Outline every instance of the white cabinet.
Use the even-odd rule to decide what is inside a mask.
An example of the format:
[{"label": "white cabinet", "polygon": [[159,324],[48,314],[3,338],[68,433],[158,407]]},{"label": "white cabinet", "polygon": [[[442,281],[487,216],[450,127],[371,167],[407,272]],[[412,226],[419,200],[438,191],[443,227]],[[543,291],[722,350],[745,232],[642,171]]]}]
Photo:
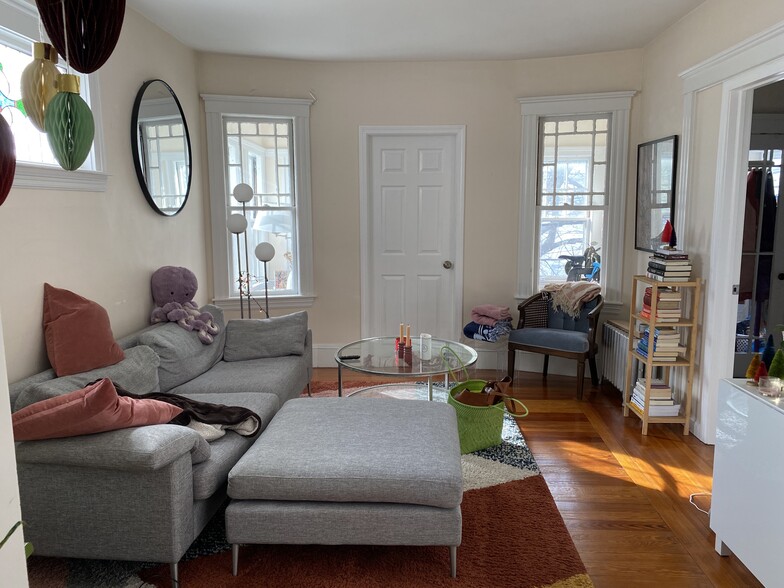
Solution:
[{"label": "white cabinet", "polygon": [[716,550],[723,555],[728,555],[730,549],[767,588],[784,587],[784,511],[781,507],[781,499],[784,494],[784,398],[778,401],[762,396],[756,387],[747,385],[743,379],[725,379],[720,382],[717,431],[714,464],[710,527],[716,534]]}]

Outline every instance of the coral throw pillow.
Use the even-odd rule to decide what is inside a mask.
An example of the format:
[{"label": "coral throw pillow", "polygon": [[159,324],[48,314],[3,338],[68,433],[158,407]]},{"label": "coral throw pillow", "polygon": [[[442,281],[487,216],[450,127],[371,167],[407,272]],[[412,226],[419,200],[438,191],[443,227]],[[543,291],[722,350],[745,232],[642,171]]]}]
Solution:
[{"label": "coral throw pillow", "polygon": [[14,437],[16,441],[24,441],[68,437],[152,424],[166,424],[182,412],[181,408],[165,402],[151,399],[136,399],[118,396],[114,385],[109,379],[105,378],[82,389],[32,404],[12,414]]},{"label": "coral throw pillow", "polygon": [[124,353],[115,340],[112,333],[108,314],[102,306],[65,289],[56,288],[44,283],[43,325],[48,358],[57,376],[70,375],[115,364],[124,359]]}]

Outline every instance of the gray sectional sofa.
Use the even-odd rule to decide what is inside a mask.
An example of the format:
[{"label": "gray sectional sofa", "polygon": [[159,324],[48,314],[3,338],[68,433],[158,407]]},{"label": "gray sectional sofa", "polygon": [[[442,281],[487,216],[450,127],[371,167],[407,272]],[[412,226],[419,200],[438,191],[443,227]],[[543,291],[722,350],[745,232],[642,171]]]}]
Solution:
[{"label": "gray sectional sofa", "polygon": [[[38,555],[170,563],[175,586],[177,582],[177,562],[226,498],[227,474],[255,440],[231,432],[209,444],[193,429],[176,425],[154,425],[68,438],[17,443],[16,456],[26,540],[32,542]],[[298,396],[309,384],[312,373],[312,334],[307,328],[307,314],[299,313],[271,321],[224,321],[221,309],[207,305],[222,329],[211,345],[203,345],[195,334],[172,323],[152,326],[118,341],[126,356],[119,364],[57,379],[51,369],[10,385],[12,410],[18,410],[34,402],[83,387],[98,378],[107,377],[131,392],[142,394],[155,391],[170,392],[208,402],[249,407],[261,417],[262,431],[285,401]]]}]

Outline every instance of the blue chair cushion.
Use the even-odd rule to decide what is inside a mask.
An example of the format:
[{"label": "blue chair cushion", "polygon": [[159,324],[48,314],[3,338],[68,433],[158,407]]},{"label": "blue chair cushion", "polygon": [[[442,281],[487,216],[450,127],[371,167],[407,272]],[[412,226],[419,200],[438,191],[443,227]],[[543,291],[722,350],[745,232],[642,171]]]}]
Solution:
[{"label": "blue chair cushion", "polygon": [[509,337],[509,343],[513,343],[578,353],[588,353],[590,346],[587,333],[579,331],[575,331],[549,328],[525,328],[521,329],[512,330]]},{"label": "blue chair cushion", "polygon": [[554,310],[551,303],[548,304],[548,328],[553,329],[588,332],[590,324],[587,318],[588,314],[595,308],[598,302],[598,298],[594,298],[584,304],[579,315],[576,319],[564,312]]}]

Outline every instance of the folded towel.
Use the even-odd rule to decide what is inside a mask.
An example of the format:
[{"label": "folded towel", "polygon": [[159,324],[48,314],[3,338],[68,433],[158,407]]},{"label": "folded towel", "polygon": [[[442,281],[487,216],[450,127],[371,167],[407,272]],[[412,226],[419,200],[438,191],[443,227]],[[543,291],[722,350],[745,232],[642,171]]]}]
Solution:
[{"label": "folded towel", "polygon": [[475,306],[471,312],[472,321],[479,324],[493,326],[497,320],[511,320],[511,315],[509,307],[505,307],[488,304]]},{"label": "folded towel", "polygon": [[503,321],[496,321],[496,324],[492,326],[488,325],[483,325],[473,321],[466,324],[463,330],[465,336],[471,339],[492,342],[496,342],[501,338],[509,334],[511,330],[511,320],[505,320]]}]

